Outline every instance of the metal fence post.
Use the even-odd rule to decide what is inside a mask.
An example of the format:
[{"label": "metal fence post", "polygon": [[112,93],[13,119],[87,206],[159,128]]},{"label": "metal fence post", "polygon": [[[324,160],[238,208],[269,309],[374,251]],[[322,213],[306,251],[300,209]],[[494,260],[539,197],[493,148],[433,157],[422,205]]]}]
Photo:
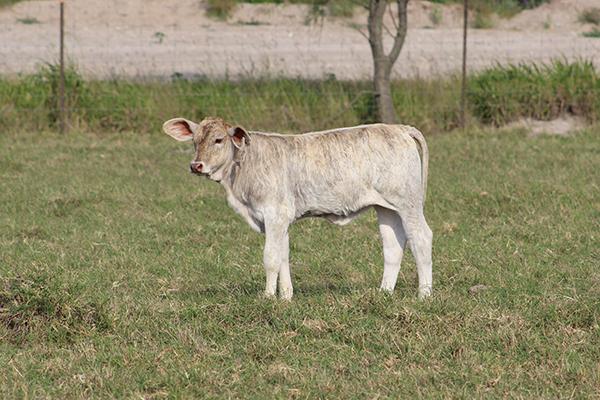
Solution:
[{"label": "metal fence post", "polygon": [[461,117],[461,127],[464,129],[466,126],[466,69],[467,45],[468,13],[468,0],[464,0],[463,8],[463,46],[462,69],[462,75],[461,98],[461,111],[460,109]]},{"label": "metal fence post", "polygon": [[60,46],[59,44],[60,52],[60,62],[59,95],[59,127],[60,133],[64,133],[66,129],[65,102],[65,82],[64,59],[64,0],[60,0]]}]

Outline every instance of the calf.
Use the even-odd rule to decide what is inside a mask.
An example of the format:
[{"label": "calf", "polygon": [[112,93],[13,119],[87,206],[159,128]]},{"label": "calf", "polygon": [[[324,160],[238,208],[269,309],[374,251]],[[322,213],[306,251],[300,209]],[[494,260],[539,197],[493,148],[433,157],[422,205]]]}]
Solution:
[{"label": "calf", "polygon": [[[288,226],[302,217],[322,217],[336,224],[345,225],[371,206],[376,209],[383,246],[384,266],[381,291],[393,292],[407,239],[416,261],[419,285],[418,292],[420,298],[430,296],[432,288],[432,233],[426,222],[423,211],[426,189],[428,162],[428,150],[423,135],[412,126],[375,124],[295,135],[286,135],[247,131],[241,127],[231,125],[218,118],[207,118],[198,124],[180,117],[164,122],[163,131],[179,141],[193,140],[195,155],[190,165],[191,172],[220,183],[225,189],[229,205],[245,219],[254,230],[265,234],[264,265],[266,272],[265,296],[275,296],[278,280],[280,298],[291,299],[293,292],[289,264],[289,243]],[[417,143],[423,155],[420,160]]]}]

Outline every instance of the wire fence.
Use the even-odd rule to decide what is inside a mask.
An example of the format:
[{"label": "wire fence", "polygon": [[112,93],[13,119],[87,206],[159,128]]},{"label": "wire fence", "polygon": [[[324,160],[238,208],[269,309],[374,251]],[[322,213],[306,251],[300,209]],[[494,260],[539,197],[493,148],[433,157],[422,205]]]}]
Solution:
[{"label": "wire fence", "polygon": [[[274,7],[242,5],[228,21],[217,21],[206,16],[202,0],[165,1],[143,0],[120,2],[113,0],[65,1],[63,21],[61,15],[62,1],[34,0],[19,3],[0,12],[0,73],[5,76],[36,73],[44,63],[60,64],[60,32],[64,30],[65,63],[76,68],[84,77],[104,80],[123,79],[135,82],[186,80],[223,80],[227,81],[262,80],[284,77],[323,81],[370,80],[372,61],[368,43],[356,30],[364,29],[366,16],[359,13],[347,20],[337,19],[307,24],[306,9],[301,6]],[[527,21],[517,21],[500,29],[469,29],[467,41],[467,72],[477,71],[498,63],[547,63],[554,59],[576,60],[585,59],[600,66],[600,40],[582,36],[581,31],[569,28],[572,21],[552,20],[554,14],[535,17],[528,27]],[[462,69],[463,51],[462,7],[438,8],[430,3],[412,2],[409,14],[409,33],[400,57],[393,70],[393,78],[436,79],[451,76],[458,77]],[[338,116],[364,102],[365,86],[360,86],[355,94],[328,111],[333,124]],[[216,92],[188,91],[177,91],[178,102],[197,101],[199,96],[214,96]],[[211,112],[228,115],[233,107],[247,107],[232,101],[214,101]],[[77,104],[58,100],[60,120],[64,122],[64,115],[77,111]],[[98,108],[111,109],[114,91],[108,91],[105,99],[98,99]],[[453,110],[466,104],[458,97],[451,106]],[[294,97],[288,100],[298,103],[303,100]],[[273,96],[286,100],[285,93]],[[314,90],[307,83],[306,92]],[[248,113],[260,111],[249,107]],[[460,119],[465,119],[463,110]]]}]

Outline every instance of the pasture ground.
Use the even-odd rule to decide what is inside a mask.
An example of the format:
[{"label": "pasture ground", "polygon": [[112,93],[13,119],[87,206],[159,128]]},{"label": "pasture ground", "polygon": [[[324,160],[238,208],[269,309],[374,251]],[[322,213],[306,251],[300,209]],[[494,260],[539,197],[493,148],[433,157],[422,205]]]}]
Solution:
[{"label": "pasture ground", "polygon": [[[376,223],[372,211],[343,229],[318,220],[303,220],[291,229],[291,258],[295,297],[291,303],[263,299],[262,239],[226,206],[221,187],[186,173],[192,149],[160,135],[102,134],[2,133],[0,141],[0,398],[323,398],[402,398],[410,396],[433,398],[592,398],[600,392],[600,187],[600,128],[591,128],[575,136],[529,138],[518,132],[477,131],[428,137],[431,155],[427,216],[434,233],[434,298],[420,303],[416,298],[416,275],[412,256],[407,251],[395,295],[387,296],[377,292],[383,264]],[[471,295],[469,287],[483,283],[489,289]]]}]

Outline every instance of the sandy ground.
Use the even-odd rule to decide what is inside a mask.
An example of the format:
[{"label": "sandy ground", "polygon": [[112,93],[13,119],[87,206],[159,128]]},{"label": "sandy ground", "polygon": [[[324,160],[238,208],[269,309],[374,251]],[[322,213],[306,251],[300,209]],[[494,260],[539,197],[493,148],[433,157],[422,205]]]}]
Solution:
[{"label": "sandy ground", "polygon": [[510,123],[501,128],[508,130],[521,129],[529,133],[529,136],[534,137],[542,135],[567,136],[575,134],[584,129],[589,125],[584,118],[566,114],[552,120],[539,120],[528,118],[521,119]]},{"label": "sandy ground", "polygon": [[[370,50],[365,39],[356,29],[366,22],[365,12],[359,12],[351,19],[330,19],[306,25],[307,7],[291,5],[241,5],[227,22],[214,21],[205,16],[202,2],[198,0],[66,0],[66,54],[86,75],[101,77],[117,75],[133,77],[168,77],[175,73],[192,76],[231,77],[278,75],[323,78],[332,74],[341,79],[368,78],[372,69]],[[468,48],[469,70],[475,70],[497,63],[529,61],[548,61],[554,58],[589,58],[600,68],[600,39],[582,37],[581,32],[590,28],[577,22],[577,14],[586,7],[598,6],[597,0],[556,0],[535,10],[523,12],[510,20],[497,20],[495,29],[469,31]],[[456,6],[442,6],[422,1],[412,1],[410,5],[408,39],[393,73],[398,77],[433,76],[460,71],[462,52],[461,8]],[[58,52],[58,6],[56,1],[39,0],[25,2],[0,10],[0,74],[14,74],[34,71],[39,63],[56,61]],[[431,17],[433,8],[438,8],[442,20],[434,28]]]}]

